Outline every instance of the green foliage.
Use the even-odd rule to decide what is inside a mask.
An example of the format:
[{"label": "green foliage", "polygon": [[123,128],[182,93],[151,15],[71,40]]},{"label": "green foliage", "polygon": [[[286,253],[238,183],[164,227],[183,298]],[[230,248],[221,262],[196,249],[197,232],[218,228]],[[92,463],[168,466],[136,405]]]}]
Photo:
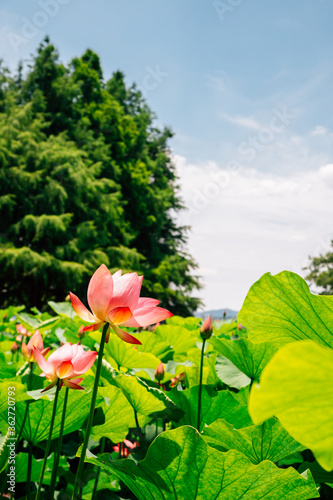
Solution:
[{"label": "green foliage", "polygon": [[236,451],[222,453],[209,447],[193,427],[182,427],[175,430],[166,432],[157,438],[151,446],[145,459],[137,464],[132,460],[112,462],[107,455],[102,455],[100,460],[89,458],[89,462],[102,467],[122,479],[140,500],[151,498],[155,500],[175,500],[179,498],[186,500],[190,500],[210,498],[219,499],[232,499],[241,498],[248,500],[265,499],[269,500],[290,499],[304,500],[319,497],[314,481],[310,473],[307,478],[302,477],[292,468],[285,470],[279,469],[271,462],[265,461],[256,466],[240,453]]},{"label": "green foliage", "polygon": [[264,370],[260,382],[260,386],[255,385],[251,393],[249,404],[250,413],[254,423],[259,423],[274,415],[278,417],[283,426],[292,436],[306,447],[311,449],[322,467],[328,470],[333,470],[333,350],[321,347],[310,340],[289,344],[279,350]]},{"label": "green foliage", "polygon": [[104,80],[99,57],[89,49],[80,57],[73,59],[68,66],[62,65],[55,47],[46,40],[40,46],[24,76],[10,76],[4,68],[0,68],[1,91],[0,96],[0,228],[1,301],[5,306],[14,303],[45,308],[47,301],[63,301],[70,289],[80,296],[84,295],[89,277],[102,262],[113,270],[136,271],[145,277],[143,285],[144,295],[159,298],[164,306],[181,315],[192,313],[201,302],[193,296],[193,290],[200,286],[192,271],[197,266],[185,250],[186,228],[176,225],[174,214],[182,208],[175,169],[167,142],[172,135],[171,130],[156,128],[154,115],[135,86],[126,87],[122,73],[116,71],[109,81]]},{"label": "green foliage", "polygon": [[[142,345],[125,344],[113,333],[104,352],[96,409],[84,474],[83,499],[90,499],[95,487],[98,498],[161,499],[245,498],[251,500],[328,498],[333,480],[333,403],[333,383],[332,316],[331,297],[311,295],[303,279],[286,271],[276,276],[265,275],[250,290],[240,314],[244,329],[235,323],[221,325],[203,347],[199,318],[172,317],[152,332],[126,329],[142,341]],[[31,462],[31,498],[41,467],[40,457],[44,454],[55,392],[40,392],[48,384],[36,366],[33,373],[19,350],[13,349],[14,340],[18,344],[16,326],[21,319],[30,330],[41,328],[45,347],[57,348],[61,342],[81,342],[85,348],[98,349],[102,332],[80,334],[81,321],[72,311],[68,303],[50,301],[52,315],[32,307],[33,315],[12,306],[0,313],[0,485],[8,472],[8,453],[9,389],[15,403],[16,435],[23,431],[16,442],[18,498],[24,498]],[[90,403],[96,365],[83,376],[84,391],[70,390],[64,430],[64,438],[55,490],[58,498],[72,495],[76,467],[75,456],[79,456]],[[63,388],[59,393],[58,408],[43,489],[46,498],[59,430],[64,394]],[[203,382],[199,428],[197,432],[201,354],[203,361]],[[155,369],[162,364],[165,375],[158,381],[155,377]],[[98,90],[98,85],[93,84],[86,97]]]},{"label": "green foliage", "polygon": [[284,343],[299,340],[311,339],[325,346],[333,347],[333,297],[312,295],[305,281],[299,276],[291,272],[283,272],[273,276],[268,272],[250,288],[241,310],[238,315],[238,319],[248,330],[248,335],[253,342],[260,342],[269,341],[273,342],[278,346]]},{"label": "green foliage", "polygon": [[[221,418],[231,423],[238,428],[246,426],[252,423],[246,407],[242,405],[233,397],[231,392],[227,391],[223,391],[217,392],[209,386],[203,386],[202,399],[202,405],[200,429],[201,431],[205,425],[208,425],[216,420]],[[170,393],[170,397],[178,407],[184,411],[184,416],[178,422],[179,425],[189,425],[196,426],[198,402],[198,385],[184,391],[179,391],[175,389]]]},{"label": "green foliage", "polygon": [[[24,425],[22,436],[29,442],[36,444],[47,439],[53,406],[53,402],[47,399],[40,399],[29,403],[29,411],[25,427]],[[64,434],[68,434],[80,428],[87,417],[89,413],[91,397],[89,393],[80,394],[76,391],[70,391],[66,415]],[[59,406],[52,435],[54,440],[59,436],[63,402],[64,396],[64,390],[59,395]],[[15,407],[16,430],[19,434],[21,430],[26,406],[26,402],[21,402]],[[8,428],[8,414],[6,410],[0,413],[0,431],[3,432]],[[100,395],[99,404],[103,401]]]},{"label": "green foliage", "polygon": [[265,460],[270,460],[275,463],[287,456],[305,448],[293,439],[277,420],[270,419],[258,426],[251,425],[245,428],[237,429],[233,425],[222,419],[218,419],[208,426],[204,431],[204,438],[209,445],[221,451],[224,451],[232,449],[237,450],[244,454],[252,463],[257,464]]},{"label": "green foliage", "polygon": [[308,281],[316,286],[321,288],[322,294],[333,295],[333,240],[331,243],[331,248],[326,254],[311,258],[311,261],[307,269],[310,273],[305,277]]},{"label": "green foliage", "polygon": [[219,339],[215,337],[211,337],[208,342],[210,342],[218,352],[224,356],[229,360],[243,373],[253,380],[258,380],[263,368],[271,358],[277,349],[272,343],[265,342],[256,344],[245,338],[231,339]]}]

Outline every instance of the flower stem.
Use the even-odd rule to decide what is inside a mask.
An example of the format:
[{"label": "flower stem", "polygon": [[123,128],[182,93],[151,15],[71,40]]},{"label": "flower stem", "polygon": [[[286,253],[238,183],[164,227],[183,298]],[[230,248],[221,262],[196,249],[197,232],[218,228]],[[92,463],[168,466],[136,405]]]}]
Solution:
[{"label": "flower stem", "polygon": [[83,486],[82,477],[85,457],[92,425],[93,421],[95,407],[102,364],[102,360],[106,336],[109,325],[110,324],[106,323],[103,328],[101,342],[98,357],[95,379],[92,396],[90,410],[86,430],[85,437],[81,452],[78,468],[74,485],[74,489],[73,493],[72,500],[80,500],[81,496],[82,484]]},{"label": "flower stem", "polygon": [[45,452],[42,468],[40,476],[38,488],[35,500],[39,500],[41,491],[44,474],[49,453],[51,444],[52,437],[52,433],[55,419],[56,413],[57,404],[59,393],[61,386],[61,382],[62,381],[58,380],[53,406],[53,410],[51,418],[49,434]]},{"label": "flower stem", "polygon": [[205,344],[206,340],[204,338],[203,340],[201,353],[200,372],[199,384],[198,403],[197,426],[197,428],[198,432],[200,432],[201,412],[201,403],[202,389],[203,369],[204,356]]},{"label": "flower stem", "polygon": [[66,387],[63,406],[62,418],[61,422],[60,433],[57,444],[57,449],[55,455],[52,473],[50,488],[48,494],[49,498],[53,498],[56,484],[58,467],[61,454],[62,443],[65,420],[66,410],[68,398],[69,389],[70,388]]},{"label": "flower stem", "polygon": [[31,496],[30,497],[31,489],[31,482],[32,462],[32,444],[29,440],[28,449],[28,459],[27,478],[27,500],[30,500]]},{"label": "flower stem", "polygon": [[[21,438],[29,411],[29,405],[31,400],[27,400],[26,403],[25,411],[21,427],[17,440],[17,442],[18,444]],[[33,373],[34,363],[29,363],[30,370],[29,374],[28,383],[28,388],[27,386],[28,391],[32,390]]]},{"label": "flower stem", "polygon": [[[100,474],[101,467],[98,467],[96,474],[96,476],[93,490],[91,498],[91,500],[95,500],[95,499],[97,492],[98,483]],[[103,454],[104,452],[106,439],[105,436],[101,438],[101,442],[100,453]]]}]

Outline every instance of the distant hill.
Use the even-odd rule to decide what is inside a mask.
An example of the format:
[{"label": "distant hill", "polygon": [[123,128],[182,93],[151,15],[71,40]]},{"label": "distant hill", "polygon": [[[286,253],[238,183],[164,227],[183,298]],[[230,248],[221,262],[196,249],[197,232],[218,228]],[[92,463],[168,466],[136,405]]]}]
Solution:
[{"label": "distant hill", "polygon": [[[211,310],[199,312],[195,313],[195,317],[199,317],[204,319],[207,318],[210,314],[213,320],[228,319],[236,319],[238,312],[238,311],[233,310],[226,308],[225,309]],[[225,310],[226,314],[225,319],[223,315]]]}]

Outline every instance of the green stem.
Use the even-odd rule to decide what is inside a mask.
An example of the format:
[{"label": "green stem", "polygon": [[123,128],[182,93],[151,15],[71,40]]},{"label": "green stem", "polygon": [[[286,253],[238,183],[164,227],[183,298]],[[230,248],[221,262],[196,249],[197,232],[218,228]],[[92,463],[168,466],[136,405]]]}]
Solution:
[{"label": "green stem", "polygon": [[27,479],[27,500],[30,500],[31,496],[30,497],[31,487],[31,482],[32,462],[32,444],[29,440],[28,449],[28,460]]},{"label": "green stem", "polygon": [[26,421],[28,415],[29,409],[29,405],[30,401],[27,401],[26,403],[25,412],[23,418],[22,424],[17,440],[17,444],[18,444],[22,436],[22,435]]},{"label": "green stem", "polygon": [[[24,428],[29,411],[29,405],[30,401],[29,399],[26,403],[25,411],[23,419],[21,428],[17,439],[17,443],[19,443],[20,439],[21,439]],[[28,391],[33,389],[32,388],[33,374],[34,363],[29,363],[30,370],[28,382],[28,388],[27,386]]]},{"label": "green stem", "polygon": [[[100,473],[101,467],[98,467],[97,469],[95,482],[91,498],[91,500],[95,500],[96,495],[97,491],[98,484]],[[100,453],[102,454],[104,453],[106,438],[104,437],[101,438],[101,442]]]},{"label": "green stem", "polygon": [[60,434],[57,443],[57,448],[55,454],[52,473],[50,488],[48,492],[48,497],[53,499],[56,484],[57,476],[57,472],[59,464],[61,453],[62,444],[65,419],[67,405],[69,389],[70,388],[66,387],[64,399],[62,417],[60,429]]},{"label": "green stem", "polygon": [[201,403],[202,389],[203,369],[204,356],[205,344],[206,340],[204,338],[203,340],[201,353],[200,370],[199,386],[198,401],[198,407],[197,424],[197,428],[198,432],[200,432],[201,412]]},{"label": "green stem", "polygon": [[81,492],[83,484],[82,477],[86,452],[87,448],[93,420],[96,401],[101,370],[103,354],[106,336],[109,325],[110,324],[106,323],[103,328],[101,342],[98,357],[95,379],[92,396],[90,410],[86,430],[85,437],[81,452],[78,468],[74,485],[74,489],[73,493],[72,500],[80,500],[81,496]]},{"label": "green stem", "polygon": [[51,444],[53,427],[56,414],[57,403],[60,389],[61,387],[61,383],[62,383],[59,379],[58,381],[55,396],[53,406],[53,410],[51,418],[49,434],[45,452],[42,468],[35,500],[39,500],[41,491],[44,474],[49,453]]},{"label": "green stem", "polygon": [[137,411],[134,408],[134,413],[136,425],[139,435],[141,434],[141,429],[138,419]]}]

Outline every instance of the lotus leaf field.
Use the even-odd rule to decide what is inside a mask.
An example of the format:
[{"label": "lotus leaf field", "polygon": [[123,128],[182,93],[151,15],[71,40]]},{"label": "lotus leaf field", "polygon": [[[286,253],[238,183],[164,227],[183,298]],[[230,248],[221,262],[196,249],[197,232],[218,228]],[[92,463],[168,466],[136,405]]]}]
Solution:
[{"label": "lotus leaf field", "polygon": [[[27,499],[86,499],[191,500],[195,499],[258,500],[333,498],[333,296],[311,294],[305,280],[292,272],[283,272],[274,276],[268,273],[251,287],[236,321],[217,323],[211,326],[197,317],[168,316],[164,323],[146,328],[116,325],[129,323],[126,306],[113,311],[111,329],[105,331],[111,316],[103,316],[101,327],[95,329],[76,314],[70,301],[48,303],[50,309],[42,313],[37,309],[27,312],[24,306],[0,310],[0,440],[0,477],[1,493],[4,498]],[[69,349],[72,361],[56,365],[56,355]]]}]

